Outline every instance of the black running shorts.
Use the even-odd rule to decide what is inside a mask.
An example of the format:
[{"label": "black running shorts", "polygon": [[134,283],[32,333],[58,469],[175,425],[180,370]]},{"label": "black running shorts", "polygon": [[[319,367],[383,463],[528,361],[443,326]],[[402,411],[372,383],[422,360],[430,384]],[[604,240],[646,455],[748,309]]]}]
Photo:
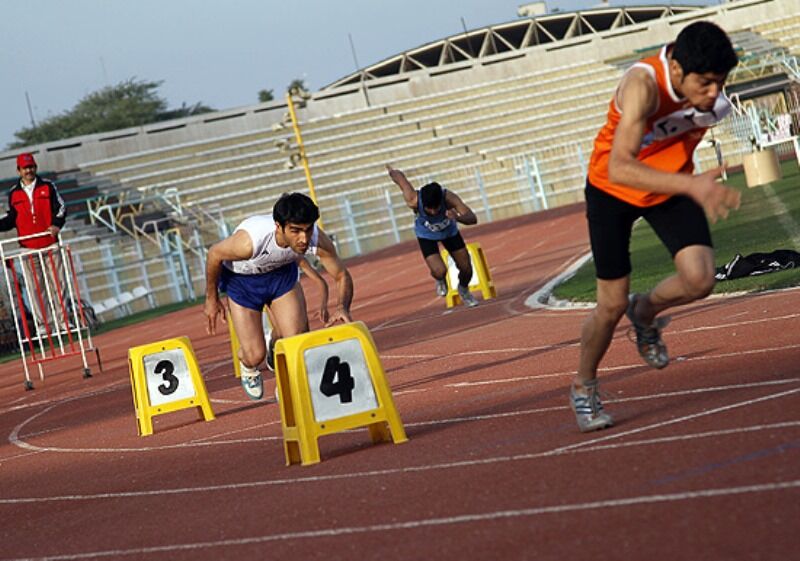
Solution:
[{"label": "black running shorts", "polygon": [[426,258],[431,255],[438,254],[439,252],[438,243],[441,242],[445,249],[451,254],[460,249],[465,248],[465,243],[459,231],[453,236],[440,240],[433,240],[421,238],[417,238],[421,250],[424,257]]},{"label": "black running shorts", "polygon": [[625,202],[597,188],[587,181],[585,192],[587,206],[586,210],[590,236],[591,247],[598,279],[611,280],[628,276],[631,271],[630,252],[629,247],[633,223],[642,216],[650,225],[673,257],[683,248],[693,245],[713,247],[707,219],[702,208],[689,197],[676,195],[657,205],[649,207],[638,207]]}]

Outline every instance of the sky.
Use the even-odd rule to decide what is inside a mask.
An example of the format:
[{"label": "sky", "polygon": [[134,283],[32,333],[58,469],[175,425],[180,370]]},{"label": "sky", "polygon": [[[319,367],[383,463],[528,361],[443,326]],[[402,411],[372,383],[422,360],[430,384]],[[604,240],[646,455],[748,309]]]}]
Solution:
[{"label": "sky", "polygon": [[[0,0],[0,151],[14,140],[14,132],[31,124],[26,92],[36,121],[70,110],[82,97],[101,88],[131,79],[163,82],[158,91],[171,108],[201,102],[219,110],[258,103],[258,90],[272,89],[278,98],[292,80],[300,77],[313,92],[356,70],[348,36],[352,37],[359,66],[364,67],[409,49],[463,32],[462,17],[468,30],[515,20],[520,0],[253,0]],[[595,6],[596,0],[550,0],[546,6],[566,12]],[[673,2],[644,0],[611,1],[612,6],[652,4],[716,4],[719,0]]]}]

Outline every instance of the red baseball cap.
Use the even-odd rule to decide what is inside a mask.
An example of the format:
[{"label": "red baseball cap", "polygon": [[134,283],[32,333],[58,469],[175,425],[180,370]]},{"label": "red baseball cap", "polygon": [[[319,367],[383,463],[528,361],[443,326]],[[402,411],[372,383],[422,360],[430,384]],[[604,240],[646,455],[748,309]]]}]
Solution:
[{"label": "red baseball cap", "polygon": [[30,153],[23,153],[18,155],[16,160],[17,168],[22,168],[29,167],[37,165],[33,155]]}]

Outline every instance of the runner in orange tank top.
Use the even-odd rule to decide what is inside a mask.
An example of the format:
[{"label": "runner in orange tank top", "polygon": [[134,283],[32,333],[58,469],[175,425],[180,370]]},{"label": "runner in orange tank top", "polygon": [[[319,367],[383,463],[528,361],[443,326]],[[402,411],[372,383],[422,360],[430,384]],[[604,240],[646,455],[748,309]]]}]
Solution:
[{"label": "runner in orange tank top", "polygon": [[[626,313],[636,333],[637,349],[645,361],[654,368],[664,368],[670,359],[660,333],[667,321],[656,316],[671,307],[702,299],[710,293],[714,284],[714,255],[706,214],[713,222],[739,206],[740,193],[717,182],[721,167],[693,176],[693,152],[708,128],[723,119],[732,108],[721,90],[730,71],[739,62],[727,34],[714,24],[700,21],[691,24],[682,30],[674,43],[663,47],[660,52],[633,65],[624,75],[610,103],[607,122],[597,135],[588,173],[586,192],[588,223],[597,279],[597,305],[582,326],[580,365],[569,395],[580,429],[585,432],[612,426],[614,420],[604,411],[597,390],[597,367],[610,345],[616,325]],[[640,216],[646,219],[671,253],[677,273],[661,281],[648,294],[629,294],[630,265],[629,244],[633,224]]]}]

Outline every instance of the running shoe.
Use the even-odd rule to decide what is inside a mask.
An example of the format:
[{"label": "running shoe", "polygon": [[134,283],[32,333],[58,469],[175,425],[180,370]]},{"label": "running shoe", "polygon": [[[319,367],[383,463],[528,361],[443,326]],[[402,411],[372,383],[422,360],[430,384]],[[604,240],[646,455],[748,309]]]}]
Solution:
[{"label": "running shoe", "polygon": [[638,323],[635,319],[634,310],[639,299],[643,296],[639,294],[631,294],[629,297],[629,304],[626,311],[626,315],[631,322],[634,331],[636,335],[636,345],[639,353],[646,363],[652,367],[657,369],[661,369],[667,366],[669,362],[669,358],[666,346],[662,339],[661,332],[668,324],[670,319],[669,317],[657,318],[648,326]]},{"label": "running shoe", "polygon": [[472,307],[478,306],[478,300],[473,296],[468,287],[464,287],[459,284],[458,289],[458,293],[465,306]]},{"label": "running shoe", "polygon": [[444,297],[447,295],[448,290],[446,281],[443,279],[435,281],[436,287],[436,292],[437,296]]},{"label": "running shoe", "polygon": [[598,386],[598,380],[594,379],[583,384],[587,391],[587,395],[581,395],[577,393],[573,385],[570,391],[570,402],[572,409],[575,414],[578,426],[581,432],[589,432],[613,426],[613,420],[611,416],[603,411],[603,406],[600,398]]},{"label": "running shoe", "polygon": [[240,362],[240,382],[245,392],[249,398],[256,401],[262,399],[263,395],[263,381],[261,373],[256,369],[249,368]]}]

